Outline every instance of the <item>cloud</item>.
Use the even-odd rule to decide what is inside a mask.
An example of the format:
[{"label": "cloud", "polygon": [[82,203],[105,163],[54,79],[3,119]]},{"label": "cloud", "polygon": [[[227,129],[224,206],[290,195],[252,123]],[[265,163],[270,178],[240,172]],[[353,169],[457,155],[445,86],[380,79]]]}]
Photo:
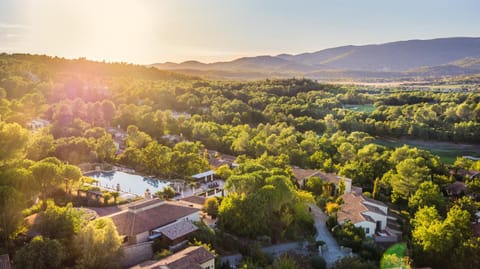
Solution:
[{"label": "cloud", "polygon": [[0,22],[0,45],[1,43],[0,50],[3,51],[11,51],[17,49],[22,42],[28,30],[28,26],[19,24],[12,24],[8,23]]},{"label": "cloud", "polygon": [[20,24],[12,24],[8,23],[0,22],[0,29],[27,29],[28,27],[28,26]]}]

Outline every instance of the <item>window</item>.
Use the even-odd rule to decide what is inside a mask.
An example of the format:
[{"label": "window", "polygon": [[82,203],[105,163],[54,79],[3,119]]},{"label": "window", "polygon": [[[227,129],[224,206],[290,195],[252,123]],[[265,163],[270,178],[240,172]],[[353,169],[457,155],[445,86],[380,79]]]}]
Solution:
[{"label": "window", "polygon": [[368,227],[366,228],[365,229],[365,233],[368,234],[370,233],[370,231]]}]

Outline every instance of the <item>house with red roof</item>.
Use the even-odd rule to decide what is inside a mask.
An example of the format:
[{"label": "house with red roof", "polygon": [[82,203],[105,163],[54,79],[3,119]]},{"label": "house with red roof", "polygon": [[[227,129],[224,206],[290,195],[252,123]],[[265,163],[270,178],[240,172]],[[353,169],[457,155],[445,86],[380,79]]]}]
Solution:
[{"label": "house with red roof", "polygon": [[215,269],[215,256],[210,252],[202,246],[191,246],[172,255],[158,261],[148,261],[130,268],[134,269]]},{"label": "house with red roof", "polygon": [[135,244],[149,241],[153,239],[159,229],[172,225],[179,225],[178,223],[185,221],[189,221],[191,223],[194,221],[200,221],[200,209],[186,204],[173,201],[166,201],[158,199],[151,200],[146,200],[140,203],[128,207],[121,211],[112,214],[108,216],[113,220],[119,234],[125,237],[125,244]]}]

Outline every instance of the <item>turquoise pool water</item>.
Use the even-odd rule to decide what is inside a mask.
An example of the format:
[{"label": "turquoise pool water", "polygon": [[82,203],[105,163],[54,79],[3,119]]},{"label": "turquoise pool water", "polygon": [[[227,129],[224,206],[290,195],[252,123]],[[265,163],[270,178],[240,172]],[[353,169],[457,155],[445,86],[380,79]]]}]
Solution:
[{"label": "turquoise pool water", "polygon": [[132,193],[140,196],[144,196],[146,189],[149,189],[152,194],[159,190],[163,190],[163,188],[169,185],[169,181],[160,180],[153,178],[149,178],[138,175],[117,171],[112,172],[91,172],[84,175],[95,179],[99,181],[98,184],[100,187],[104,187],[110,189],[117,189],[117,184],[119,184],[120,191],[125,192]]}]

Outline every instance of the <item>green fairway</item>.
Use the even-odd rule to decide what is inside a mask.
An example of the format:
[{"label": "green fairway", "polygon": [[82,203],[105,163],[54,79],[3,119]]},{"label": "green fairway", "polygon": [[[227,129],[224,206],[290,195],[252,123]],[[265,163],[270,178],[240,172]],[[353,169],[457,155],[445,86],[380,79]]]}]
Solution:
[{"label": "green fairway", "polygon": [[346,104],[345,106],[344,104],[344,109],[346,109],[361,112],[370,113],[374,111],[375,109],[374,105],[372,104],[358,105],[354,105]]},{"label": "green fairway", "polygon": [[443,163],[452,164],[457,157],[465,156],[469,156],[480,157],[480,145],[464,144],[459,144],[448,142],[429,141],[415,140],[400,139],[386,138],[380,138],[375,140],[375,143],[386,146],[393,147],[400,147],[405,144],[414,147],[430,151],[434,154],[439,156]]}]

